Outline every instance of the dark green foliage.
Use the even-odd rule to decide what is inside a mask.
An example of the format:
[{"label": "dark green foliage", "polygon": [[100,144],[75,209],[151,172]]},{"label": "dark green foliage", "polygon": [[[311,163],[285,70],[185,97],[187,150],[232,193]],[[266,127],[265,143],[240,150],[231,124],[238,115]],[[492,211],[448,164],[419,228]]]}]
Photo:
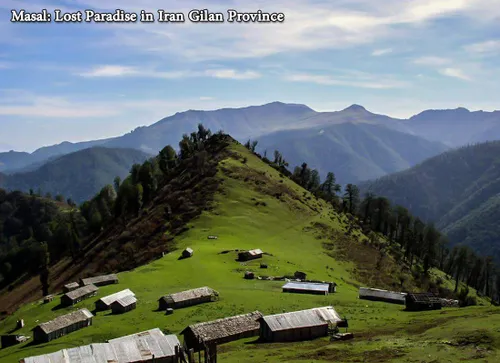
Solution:
[{"label": "dark green foliage", "polygon": [[428,160],[417,166],[406,171],[388,176],[360,186],[364,191],[369,190],[377,194],[385,196],[395,203],[407,206],[412,213],[426,221],[434,221],[437,227],[447,235],[452,245],[463,244],[470,246],[478,253],[495,257],[496,261],[500,261],[500,225],[498,221],[500,217],[500,142],[496,141],[464,147],[443,154]]},{"label": "dark green foliage", "polygon": [[137,150],[127,149],[113,149],[101,147],[95,147],[59,157],[47,163],[33,171],[4,176],[3,182],[0,177],[0,186],[8,190],[19,190],[26,192],[37,190],[45,192],[48,199],[54,196],[61,202],[61,196],[69,198],[79,204],[95,195],[103,186],[112,182],[115,176],[126,177],[133,163],[142,163],[149,155]]},{"label": "dark green foliage", "polygon": [[71,213],[58,207],[54,201],[31,195],[15,192],[8,193],[0,188],[0,269],[4,280],[0,282],[2,286],[11,282],[26,274],[39,274],[45,294],[48,290],[49,264],[58,260],[60,257],[71,253],[72,230],[77,229],[76,233],[85,233],[85,225],[80,215]]}]

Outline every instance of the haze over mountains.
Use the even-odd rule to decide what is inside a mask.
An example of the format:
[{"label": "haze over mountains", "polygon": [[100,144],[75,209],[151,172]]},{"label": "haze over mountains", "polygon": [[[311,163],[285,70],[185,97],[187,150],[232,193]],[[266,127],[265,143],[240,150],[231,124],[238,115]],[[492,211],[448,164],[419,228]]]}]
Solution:
[{"label": "haze over mountains", "polygon": [[[191,110],[177,113],[148,126],[139,127],[127,134],[113,138],[76,143],[64,142],[60,144],[41,148],[32,153],[16,152],[0,153],[0,171],[6,174],[35,171],[48,162],[70,153],[97,146],[112,148],[124,148],[140,150],[149,154],[155,154],[168,143],[176,147],[183,133],[190,133],[200,123],[213,131],[223,130],[243,143],[249,138],[259,141],[258,152],[266,150],[271,156],[275,149],[279,150],[292,167],[306,161],[311,168],[316,168],[323,177],[328,171],[333,171],[341,183],[353,183],[376,178],[411,167],[452,147],[500,138],[500,112],[471,112],[462,108],[451,110],[427,110],[406,120],[375,114],[358,105],[353,105],[341,111],[331,112],[317,112],[304,105],[275,102],[266,105],[203,111]],[[18,177],[9,179],[18,181],[7,185],[15,188],[38,187],[31,182]],[[68,163],[68,172],[77,165]],[[51,180],[57,177],[45,174],[47,179]],[[125,163],[115,166],[122,171]],[[66,190],[70,195],[76,195],[74,191]],[[105,180],[99,177],[95,180]]]},{"label": "haze over mountains", "polygon": [[447,234],[452,245],[463,243],[468,245],[481,254],[494,256],[500,262],[500,228],[498,224],[500,217],[500,140],[465,147],[447,152],[430,159],[408,170],[383,177],[375,181],[361,185],[362,192],[370,191],[376,194],[385,196],[395,203],[407,207],[410,212],[426,221],[434,221],[437,227]]}]

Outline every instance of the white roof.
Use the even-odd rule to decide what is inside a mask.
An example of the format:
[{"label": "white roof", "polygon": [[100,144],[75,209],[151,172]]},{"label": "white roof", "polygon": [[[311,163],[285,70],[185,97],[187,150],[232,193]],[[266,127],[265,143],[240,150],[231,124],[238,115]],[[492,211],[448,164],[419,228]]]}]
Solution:
[{"label": "white roof", "polygon": [[263,319],[268,326],[273,331],[278,331],[309,327],[320,326],[330,323],[337,323],[343,321],[343,320],[332,306],[323,307],[272,315],[264,316]]},{"label": "white roof", "polygon": [[175,356],[175,346],[181,344],[175,335],[165,335],[157,328],[151,330],[110,340],[106,343],[100,343],[67,349],[64,349],[54,353],[26,358],[22,359],[21,362],[28,363],[124,363],[151,361],[153,355],[158,359]]},{"label": "white roof", "polygon": [[135,295],[131,290],[127,289],[115,293],[107,296],[106,296],[98,300],[109,306],[110,305],[117,300],[121,299],[127,296],[135,296]]}]

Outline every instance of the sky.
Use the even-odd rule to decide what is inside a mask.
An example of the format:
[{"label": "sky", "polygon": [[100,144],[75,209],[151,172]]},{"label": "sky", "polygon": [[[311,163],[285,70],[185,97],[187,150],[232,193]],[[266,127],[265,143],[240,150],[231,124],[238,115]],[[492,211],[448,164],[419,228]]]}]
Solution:
[{"label": "sky", "polygon": [[[31,152],[39,147],[66,141],[72,142],[117,136],[175,113],[191,109],[203,110],[264,104],[275,101],[306,104],[317,111],[334,111],[359,103],[373,112],[404,118],[425,110],[464,107],[473,110],[500,110],[500,0],[278,0],[272,1],[228,0],[195,1],[151,0],[140,1],[124,0],[0,0],[0,152],[12,149]],[[186,14],[193,9],[206,9],[226,15],[229,8],[242,12],[281,12],[286,16],[283,23],[159,23],[113,23],[93,22],[71,23],[14,23],[10,22],[12,9],[39,12],[45,8],[50,14],[56,9],[66,12],[90,10],[112,13],[118,8],[135,14],[143,10],[156,14],[158,9]]]}]

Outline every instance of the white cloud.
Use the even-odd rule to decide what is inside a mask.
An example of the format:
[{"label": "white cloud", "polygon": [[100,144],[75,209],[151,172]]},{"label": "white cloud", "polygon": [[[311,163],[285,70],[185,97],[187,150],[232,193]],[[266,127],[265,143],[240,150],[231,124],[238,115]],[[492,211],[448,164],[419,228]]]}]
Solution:
[{"label": "white cloud", "polygon": [[433,56],[424,56],[426,57],[421,57],[413,60],[413,63],[418,65],[433,66],[442,66],[451,63],[451,60],[446,58],[439,57]]},{"label": "white cloud", "polygon": [[238,72],[232,69],[219,69],[217,70],[209,70],[205,71],[205,75],[210,76],[216,78],[228,79],[243,80],[259,78],[262,76],[258,72],[250,71]]},{"label": "white cloud", "polygon": [[[285,13],[285,22],[277,24],[264,24],[252,23],[196,24],[188,22],[181,24],[145,24],[98,26],[106,31],[111,31],[115,36],[102,38],[106,45],[127,46],[132,47],[141,52],[149,52],[165,55],[176,54],[193,61],[262,57],[288,51],[304,51],[320,49],[342,48],[348,46],[371,43],[377,40],[398,37],[408,31],[415,31],[413,25],[420,25],[440,18],[457,15],[472,18],[479,21],[490,21],[500,14],[499,0],[387,0],[382,8],[371,0],[344,1],[276,0],[271,4],[266,0],[256,0],[251,2],[240,0],[233,0],[230,7],[243,11],[254,11],[259,8],[270,12],[277,11]],[[188,0],[181,2],[170,0],[151,0],[139,3],[131,0],[112,0],[104,2],[100,0],[77,0],[72,2],[73,6],[111,11],[119,8],[131,11],[139,11],[143,9],[155,12],[158,8],[167,9],[172,12],[186,12],[194,8],[201,8],[200,1]],[[226,12],[228,4],[220,1],[210,4],[210,11]]]},{"label": "white cloud", "polygon": [[464,71],[458,68],[453,68],[449,67],[449,68],[440,69],[439,72],[443,75],[454,78],[456,78],[467,81],[472,81],[471,77],[465,74]]},{"label": "white cloud", "polygon": [[375,76],[359,72],[350,72],[350,74],[339,75],[337,76],[302,73],[290,74],[284,77],[285,80],[293,82],[300,82],[313,83],[323,85],[342,86],[373,89],[384,89],[401,88],[409,86],[406,82],[400,81],[389,77],[385,78],[386,77]]},{"label": "white cloud", "polygon": [[207,101],[215,99],[213,97],[205,96],[201,96],[199,99],[202,101]]},{"label": "white cloud", "polygon": [[95,67],[88,71],[78,73],[76,74],[82,77],[94,78],[107,77],[136,77],[149,78],[172,79],[176,79],[194,77],[208,77],[225,79],[244,80],[254,79],[261,77],[260,73],[248,70],[242,71],[231,69],[210,69],[203,71],[175,71],[167,72],[151,69],[117,65],[103,65]]},{"label": "white cloud", "polygon": [[385,48],[387,49],[379,49],[375,50],[370,54],[373,56],[380,56],[388,54],[393,52],[394,51],[390,48]]},{"label": "white cloud", "polygon": [[463,48],[468,52],[478,54],[491,54],[500,52],[500,40],[489,40],[487,41],[481,42],[468,45]]}]

